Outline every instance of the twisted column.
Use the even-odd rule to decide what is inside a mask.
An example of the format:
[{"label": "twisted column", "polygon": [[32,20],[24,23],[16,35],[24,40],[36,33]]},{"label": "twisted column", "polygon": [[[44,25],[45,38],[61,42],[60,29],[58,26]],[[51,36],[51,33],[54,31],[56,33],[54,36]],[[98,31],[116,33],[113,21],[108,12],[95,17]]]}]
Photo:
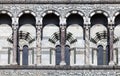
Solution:
[{"label": "twisted column", "polygon": [[90,55],[89,57],[90,52],[89,41],[90,43],[89,38],[89,26],[87,24],[85,27],[85,64],[88,65],[90,64]]}]

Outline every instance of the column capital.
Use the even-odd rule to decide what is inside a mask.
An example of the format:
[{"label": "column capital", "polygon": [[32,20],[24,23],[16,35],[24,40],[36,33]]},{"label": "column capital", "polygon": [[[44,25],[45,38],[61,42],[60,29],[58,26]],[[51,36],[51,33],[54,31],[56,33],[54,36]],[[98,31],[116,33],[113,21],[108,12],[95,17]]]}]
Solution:
[{"label": "column capital", "polygon": [[18,25],[18,22],[19,18],[17,17],[13,17],[12,20],[12,24],[17,25]]},{"label": "column capital", "polygon": [[60,25],[64,25],[62,26],[66,25],[66,18],[60,17]]},{"label": "column capital", "polygon": [[91,24],[90,17],[85,16],[84,19],[84,21],[85,19],[84,24],[88,24],[86,25]]},{"label": "column capital", "polygon": [[36,25],[42,25],[42,18],[37,17],[36,20]]},{"label": "column capital", "polygon": [[87,30],[91,29],[90,28],[90,24],[84,24],[84,28]]},{"label": "column capital", "polygon": [[16,30],[18,29],[18,25],[16,24],[12,24],[13,29]]},{"label": "column capital", "polygon": [[66,26],[62,25],[60,26],[61,30],[65,30]]},{"label": "column capital", "polygon": [[108,24],[108,29],[113,30],[114,26],[114,24]]},{"label": "column capital", "polygon": [[42,29],[42,25],[36,24],[36,26],[37,30],[41,30]]}]

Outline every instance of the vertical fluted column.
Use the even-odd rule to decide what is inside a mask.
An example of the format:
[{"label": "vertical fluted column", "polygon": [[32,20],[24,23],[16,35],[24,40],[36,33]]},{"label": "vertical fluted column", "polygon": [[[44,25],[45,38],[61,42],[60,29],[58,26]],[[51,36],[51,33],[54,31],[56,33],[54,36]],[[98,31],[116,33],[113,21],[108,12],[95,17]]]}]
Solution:
[{"label": "vertical fluted column", "polygon": [[37,33],[36,36],[37,34],[36,47],[37,52],[36,55],[37,53],[36,57],[37,55],[36,60],[37,65],[40,65],[42,61],[41,60],[41,28],[42,28],[39,24],[36,29],[37,29]]},{"label": "vertical fluted column", "polygon": [[17,32],[18,26],[15,24],[13,24],[13,60],[12,60],[14,65],[18,64],[17,63],[16,59],[17,57]]},{"label": "vertical fluted column", "polygon": [[113,56],[114,58],[113,53],[114,53],[113,50],[113,39],[114,35],[113,26],[111,24],[108,29],[109,29],[109,46],[110,56],[110,60],[109,65],[114,65],[114,64],[113,58],[114,60]]},{"label": "vertical fluted column", "polygon": [[87,25],[85,25],[85,64],[88,65],[90,64],[90,55],[89,57],[90,52],[89,41],[90,43],[89,36],[89,26]]},{"label": "vertical fluted column", "polygon": [[61,60],[60,65],[66,65],[65,60],[65,26],[61,26],[60,28],[61,32],[60,36],[61,38],[60,37],[61,41],[60,39],[61,43]]}]

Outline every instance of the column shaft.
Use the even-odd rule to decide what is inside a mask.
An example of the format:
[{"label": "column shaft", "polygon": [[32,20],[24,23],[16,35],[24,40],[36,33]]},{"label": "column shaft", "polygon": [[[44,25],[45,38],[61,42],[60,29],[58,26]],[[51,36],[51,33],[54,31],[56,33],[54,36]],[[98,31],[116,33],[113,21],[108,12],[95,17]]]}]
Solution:
[{"label": "column shaft", "polygon": [[42,63],[41,58],[41,26],[37,26],[37,38],[36,43],[37,45],[36,49],[37,47],[37,54],[36,57],[37,55],[36,59],[37,65],[40,65]]},{"label": "column shaft", "polygon": [[89,57],[90,52],[89,41],[89,26],[87,24],[85,27],[85,64],[88,65],[90,64],[90,55]]},{"label": "column shaft", "polygon": [[15,25],[13,25],[13,64],[17,64],[16,57],[17,59],[17,54],[16,56],[17,52],[17,26]]},{"label": "column shaft", "polygon": [[110,26],[109,31],[109,44],[110,44],[109,48],[110,54],[110,60],[109,65],[114,65],[114,60],[113,62],[114,57],[113,59],[113,52],[114,54],[113,49],[113,36],[114,38],[113,26]]},{"label": "column shaft", "polygon": [[61,26],[61,60],[60,65],[66,65],[65,60],[65,26]]}]

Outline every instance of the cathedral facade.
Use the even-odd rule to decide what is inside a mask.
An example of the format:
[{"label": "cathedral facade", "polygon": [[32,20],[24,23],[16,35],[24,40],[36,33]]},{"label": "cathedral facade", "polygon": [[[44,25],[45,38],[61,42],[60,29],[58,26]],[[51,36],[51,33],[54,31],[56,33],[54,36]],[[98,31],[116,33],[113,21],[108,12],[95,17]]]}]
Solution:
[{"label": "cathedral facade", "polygon": [[119,31],[120,27],[120,4],[119,6],[120,1],[118,0],[115,1],[111,0],[110,1],[106,0],[105,1],[99,0],[96,1],[92,0],[87,1],[87,0],[81,1],[83,0],[57,0],[59,1],[51,0],[50,1],[44,0],[21,0],[23,1],[15,0],[11,1],[11,0],[4,1],[1,0],[0,3],[0,76],[97,76],[95,75],[103,76],[120,76],[120,46],[120,35]]}]

